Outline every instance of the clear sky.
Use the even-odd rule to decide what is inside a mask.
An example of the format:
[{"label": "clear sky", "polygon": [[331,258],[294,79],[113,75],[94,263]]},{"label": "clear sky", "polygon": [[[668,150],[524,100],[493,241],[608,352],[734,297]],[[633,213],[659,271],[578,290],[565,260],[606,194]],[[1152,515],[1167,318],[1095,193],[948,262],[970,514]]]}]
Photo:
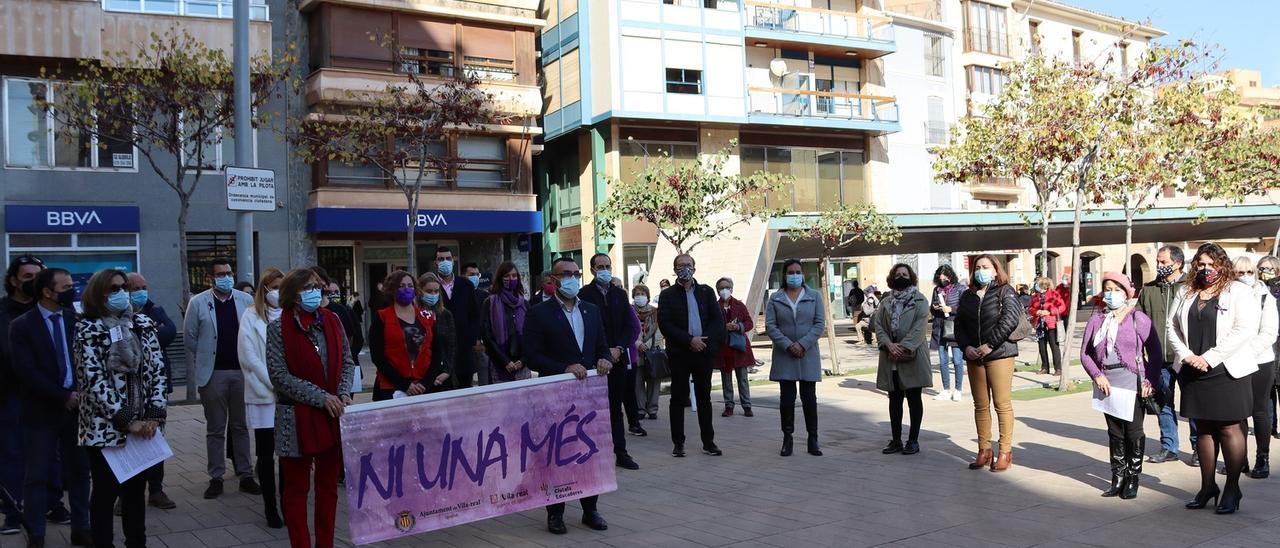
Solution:
[{"label": "clear sky", "polygon": [[1243,68],[1263,71],[1263,86],[1280,86],[1280,7],[1280,0],[1215,0],[1208,2],[1201,0],[1059,0],[1064,3],[1134,21],[1148,22],[1168,33],[1164,41],[1190,38],[1199,43],[1216,44],[1224,55],[1219,68]]}]

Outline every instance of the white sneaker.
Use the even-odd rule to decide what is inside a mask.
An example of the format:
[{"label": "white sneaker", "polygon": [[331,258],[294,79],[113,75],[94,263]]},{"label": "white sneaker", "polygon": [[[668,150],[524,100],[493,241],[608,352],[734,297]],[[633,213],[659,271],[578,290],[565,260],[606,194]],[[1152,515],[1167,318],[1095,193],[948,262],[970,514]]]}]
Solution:
[{"label": "white sneaker", "polygon": [[951,400],[954,402],[959,402],[963,401],[963,396],[962,391],[958,390],[951,393]]},{"label": "white sneaker", "polygon": [[934,401],[943,401],[953,397],[952,396],[949,390],[944,389],[934,396]]}]

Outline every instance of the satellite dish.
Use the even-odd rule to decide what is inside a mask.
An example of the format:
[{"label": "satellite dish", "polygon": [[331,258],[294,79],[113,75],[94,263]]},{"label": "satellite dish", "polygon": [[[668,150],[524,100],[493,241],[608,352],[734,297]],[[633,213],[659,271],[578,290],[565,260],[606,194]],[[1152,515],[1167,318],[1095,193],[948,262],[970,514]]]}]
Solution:
[{"label": "satellite dish", "polygon": [[785,60],[781,58],[774,58],[769,65],[770,71],[775,77],[782,78],[787,74],[787,65]]}]

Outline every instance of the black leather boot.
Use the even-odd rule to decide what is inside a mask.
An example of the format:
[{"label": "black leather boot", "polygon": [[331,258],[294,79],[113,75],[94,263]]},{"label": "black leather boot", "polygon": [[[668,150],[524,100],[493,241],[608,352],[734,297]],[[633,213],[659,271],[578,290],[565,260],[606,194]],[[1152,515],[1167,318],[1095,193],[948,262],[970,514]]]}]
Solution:
[{"label": "black leather boot", "polygon": [[802,403],[802,407],[806,428],[808,435],[808,453],[815,456],[821,456],[822,452],[819,447],[818,440],[818,427],[816,401],[812,402]]},{"label": "black leather boot", "polygon": [[794,419],[795,411],[793,406],[789,406],[783,405],[780,409],[782,431],[784,435],[783,444],[780,455],[784,457],[791,456],[793,452],[793,442],[792,435],[794,431]]},{"label": "black leather boot", "polygon": [[1101,496],[1106,497],[1116,497],[1122,492],[1126,478],[1127,465],[1125,449],[1123,440],[1110,438],[1109,443],[1111,478],[1111,484],[1110,488],[1104,491]]},{"label": "black leather boot", "polygon": [[1249,473],[1249,477],[1256,479],[1263,479],[1269,477],[1269,454],[1260,452],[1256,454],[1255,465]]},{"label": "black leather boot", "polygon": [[1123,492],[1120,494],[1120,498],[1125,500],[1136,498],[1139,485],[1139,479],[1142,469],[1144,457],[1146,440],[1145,436],[1140,439],[1130,441],[1126,444],[1127,475]]}]

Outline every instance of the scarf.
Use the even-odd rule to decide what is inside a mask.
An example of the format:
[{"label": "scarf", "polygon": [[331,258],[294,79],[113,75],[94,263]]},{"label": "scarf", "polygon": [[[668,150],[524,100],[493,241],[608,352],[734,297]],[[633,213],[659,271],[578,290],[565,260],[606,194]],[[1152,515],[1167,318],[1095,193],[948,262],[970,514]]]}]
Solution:
[{"label": "scarf", "polygon": [[891,308],[890,325],[891,330],[894,334],[898,332],[901,317],[906,310],[914,306],[914,296],[916,289],[914,285],[900,290],[891,290],[890,295]]},{"label": "scarf", "polygon": [[1115,347],[1120,325],[1131,308],[1127,306],[1116,310],[1106,312],[1103,325],[1096,331],[1092,342],[1096,348],[1105,345],[1104,362],[1108,356],[1115,354]]},{"label": "scarf", "polygon": [[656,341],[657,325],[656,316],[657,308],[649,304],[643,307],[637,307],[633,306],[641,323],[642,327],[640,341],[649,343],[652,347],[652,342]]},{"label": "scarf", "polygon": [[490,318],[494,333],[495,343],[500,347],[504,349],[508,348],[509,337],[506,319],[509,311],[514,313],[515,336],[522,336],[527,309],[527,301],[520,296],[504,287],[495,297],[490,299]]},{"label": "scarf", "polygon": [[[316,385],[329,394],[337,394],[342,376],[344,363],[342,353],[344,332],[336,315],[325,309],[317,309],[317,313],[296,312],[291,309],[282,312],[281,326],[285,361],[290,374]],[[295,405],[295,422],[299,446],[303,455],[315,455],[325,452],[337,444],[339,436],[337,419],[331,417],[325,409],[304,405]],[[313,344],[306,330],[317,321],[321,323],[328,359],[327,369],[321,361],[317,346]]]},{"label": "scarf", "polygon": [[117,316],[103,316],[101,320],[109,332],[117,329],[121,335],[121,339],[109,344],[107,363],[108,370],[127,374],[135,374],[139,372],[143,356],[143,350],[138,334],[134,331],[133,312],[126,311]]}]

